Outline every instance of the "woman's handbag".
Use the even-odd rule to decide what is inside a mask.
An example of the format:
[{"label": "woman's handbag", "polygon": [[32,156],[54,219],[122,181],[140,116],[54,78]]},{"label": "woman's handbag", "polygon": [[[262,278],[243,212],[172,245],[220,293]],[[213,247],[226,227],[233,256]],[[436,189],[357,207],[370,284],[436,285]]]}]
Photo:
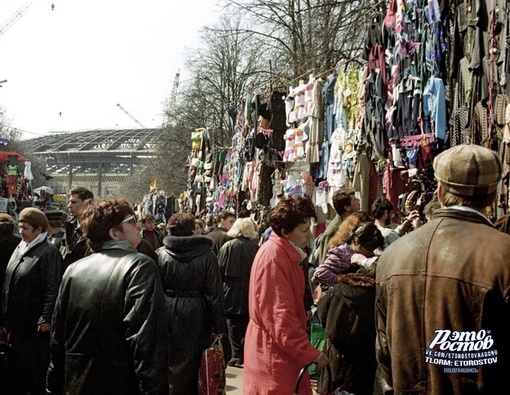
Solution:
[{"label": "woman's handbag", "polygon": [[222,395],[226,393],[226,382],[225,369],[224,354],[220,336],[215,336],[214,340],[210,347],[204,350],[202,353],[201,363],[199,371],[199,395]]},{"label": "woman's handbag", "polygon": [[[314,348],[318,349],[321,352],[326,352],[327,348],[326,343],[326,339],[325,330],[322,325],[318,322],[312,322],[310,325],[310,342]],[[320,372],[318,368],[315,364],[310,364],[308,370],[311,378],[317,378],[320,376]]]}]

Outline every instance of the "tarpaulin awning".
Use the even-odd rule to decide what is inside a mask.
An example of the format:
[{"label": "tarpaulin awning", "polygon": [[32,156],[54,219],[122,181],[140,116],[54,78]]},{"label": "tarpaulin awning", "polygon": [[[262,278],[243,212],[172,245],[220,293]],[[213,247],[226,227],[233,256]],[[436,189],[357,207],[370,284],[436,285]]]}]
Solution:
[{"label": "tarpaulin awning", "polygon": [[0,151],[0,161],[10,161],[8,160],[12,157],[15,157],[17,160],[21,162],[26,161],[26,158],[25,158],[20,154],[16,152],[2,151]]}]

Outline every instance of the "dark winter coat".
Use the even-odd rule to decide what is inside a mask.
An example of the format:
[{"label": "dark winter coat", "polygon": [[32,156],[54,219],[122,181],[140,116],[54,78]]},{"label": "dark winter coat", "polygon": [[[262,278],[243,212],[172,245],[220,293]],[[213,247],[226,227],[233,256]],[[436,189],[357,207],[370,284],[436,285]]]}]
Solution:
[{"label": "dark winter coat", "polygon": [[52,394],[168,394],[168,317],[165,313],[165,301],[157,266],[151,258],[138,252],[126,241],[112,241],[105,242],[102,250],[74,263],[65,272],[55,308],[51,333],[51,360],[48,375],[48,391]]},{"label": "dark winter coat", "polygon": [[154,236],[153,241],[154,239],[154,246],[151,241],[147,235],[148,231],[144,229],[140,230],[140,235],[141,239],[147,241],[150,247],[154,249],[154,251],[163,246],[163,240],[164,236],[159,231],[155,229],[152,231]]},{"label": "dark winter coat", "polygon": [[170,236],[164,237],[164,246],[156,251],[160,268],[162,281],[166,296],[166,304],[170,316],[169,337],[171,354],[170,359],[170,383],[172,394],[197,395],[198,385],[198,373],[202,351],[211,345],[213,333],[226,333],[225,306],[221,277],[216,256],[212,251],[212,240],[206,236]]},{"label": "dark winter coat", "polygon": [[220,227],[216,227],[206,235],[211,238],[213,242],[212,247],[213,252],[217,255],[218,255],[219,251],[224,244],[228,241],[232,240],[232,238],[228,235],[226,230]]},{"label": "dark winter coat", "polygon": [[10,341],[13,351],[11,360],[10,387],[14,394],[21,393],[40,393],[44,391],[46,374],[49,358],[49,332],[37,332],[38,325],[45,323],[51,323],[52,315],[62,275],[63,265],[59,250],[45,239],[34,245],[22,255],[20,250],[21,242],[16,248],[11,257],[6,270],[3,290],[2,311],[2,318],[0,326],[4,325],[10,333]]},{"label": "dark winter coat", "polygon": [[64,260],[64,270],[71,264],[89,254],[88,246],[80,228],[76,217],[72,217],[65,223],[65,230],[60,249],[60,251]]},{"label": "dark winter coat", "polygon": [[8,264],[5,274],[2,309],[3,323],[11,332],[22,331],[36,331],[38,325],[42,323],[51,323],[52,314],[62,275],[62,258],[57,248],[46,239],[31,247],[23,256],[20,252],[20,245],[15,249]]},{"label": "dark winter coat", "polygon": [[[337,388],[358,395],[373,395],[375,375],[377,364],[375,353],[375,328],[374,317],[375,285],[374,272],[366,273],[365,269],[361,269],[356,273],[342,274],[338,275],[339,281],[320,301],[318,305],[319,317],[324,327],[329,346],[327,354],[330,362],[331,376],[331,386],[327,390],[331,391]],[[328,381],[324,370],[321,376],[319,387],[322,391],[326,391]]]},{"label": "dark winter coat", "polygon": [[248,290],[251,267],[255,256],[258,250],[258,245],[253,241],[245,237],[240,237],[229,241],[223,245],[218,254],[218,262],[223,279],[223,289],[225,296],[225,309],[227,314],[239,314],[248,315]]},{"label": "dark winter coat", "polygon": [[64,232],[63,230],[59,230],[59,231],[55,233],[50,236],[48,236],[48,241],[53,244],[54,244],[59,250],[61,246],[64,238]]},{"label": "dark winter coat", "polygon": [[[12,254],[19,243],[20,243],[21,239],[19,236],[12,234],[10,235],[0,235],[0,290],[3,290],[4,279],[6,268]],[[0,299],[0,312],[1,310],[1,297]]]}]

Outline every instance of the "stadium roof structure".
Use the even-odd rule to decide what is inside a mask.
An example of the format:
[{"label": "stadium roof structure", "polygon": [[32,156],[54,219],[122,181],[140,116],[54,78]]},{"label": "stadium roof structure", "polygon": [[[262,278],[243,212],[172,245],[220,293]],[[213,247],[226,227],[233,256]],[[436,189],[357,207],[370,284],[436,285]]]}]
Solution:
[{"label": "stadium roof structure", "polygon": [[104,175],[132,175],[134,170],[144,159],[156,157],[155,147],[163,131],[160,127],[151,129],[98,130],[63,133],[53,133],[43,137],[32,139],[26,141],[32,155],[42,158],[46,164],[46,173],[56,179],[67,178],[71,174],[75,176],[91,176],[100,180]]}]

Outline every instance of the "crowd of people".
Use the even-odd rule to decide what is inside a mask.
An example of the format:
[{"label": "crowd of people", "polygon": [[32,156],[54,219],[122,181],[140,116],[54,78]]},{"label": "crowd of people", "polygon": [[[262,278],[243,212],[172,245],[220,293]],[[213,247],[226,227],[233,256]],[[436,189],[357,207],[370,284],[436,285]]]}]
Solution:
[{"label": "crowd of people", "polygon": [[[240,216],[229,210],[220,212],[214,227],[186,212],[174,213],[161,228],[151,214],[138,219],[130,202],[118,197],[95,197],[87,188],[73,188],[68,195],[68,211],[43,212],[33,207],[22,209],[16,222],[9,214],[0,214],[0,346],[6,346],[8,361],[0,361],[0,386],[2,394],[198,394],[198,377],[202,353],[218,337],[224,344],[226,365],[243,369],[243,394],[293,395],[299,372],[312,363],[321,371],[318,392],[362,395],[399,394],[498,394],[510,365],[509,316],[510,282],[508,219],[498,218],[498,229],[487,218],[486,209],[495,202],[502,173],[501,161],[491,150],[474,145],[461,145],[442,152],[433,162],[438,185],[436,196],[421,213],[409,212],[399,224],[393,204],[382,196],[373,202],[370,212],[362,212],[355,192],[346,188],[334,192],[333,203],[337,216],[320,236],[313,233],[317,212],[309,197],[282,197],[269,214],[267,229],[260,227],[250,213]],[[319,350],[310,343],[309,326],[316,318],[324,328],[328,348]],[[299,395],[312,395],[313,389],[306,371],[297,391]]]}]

